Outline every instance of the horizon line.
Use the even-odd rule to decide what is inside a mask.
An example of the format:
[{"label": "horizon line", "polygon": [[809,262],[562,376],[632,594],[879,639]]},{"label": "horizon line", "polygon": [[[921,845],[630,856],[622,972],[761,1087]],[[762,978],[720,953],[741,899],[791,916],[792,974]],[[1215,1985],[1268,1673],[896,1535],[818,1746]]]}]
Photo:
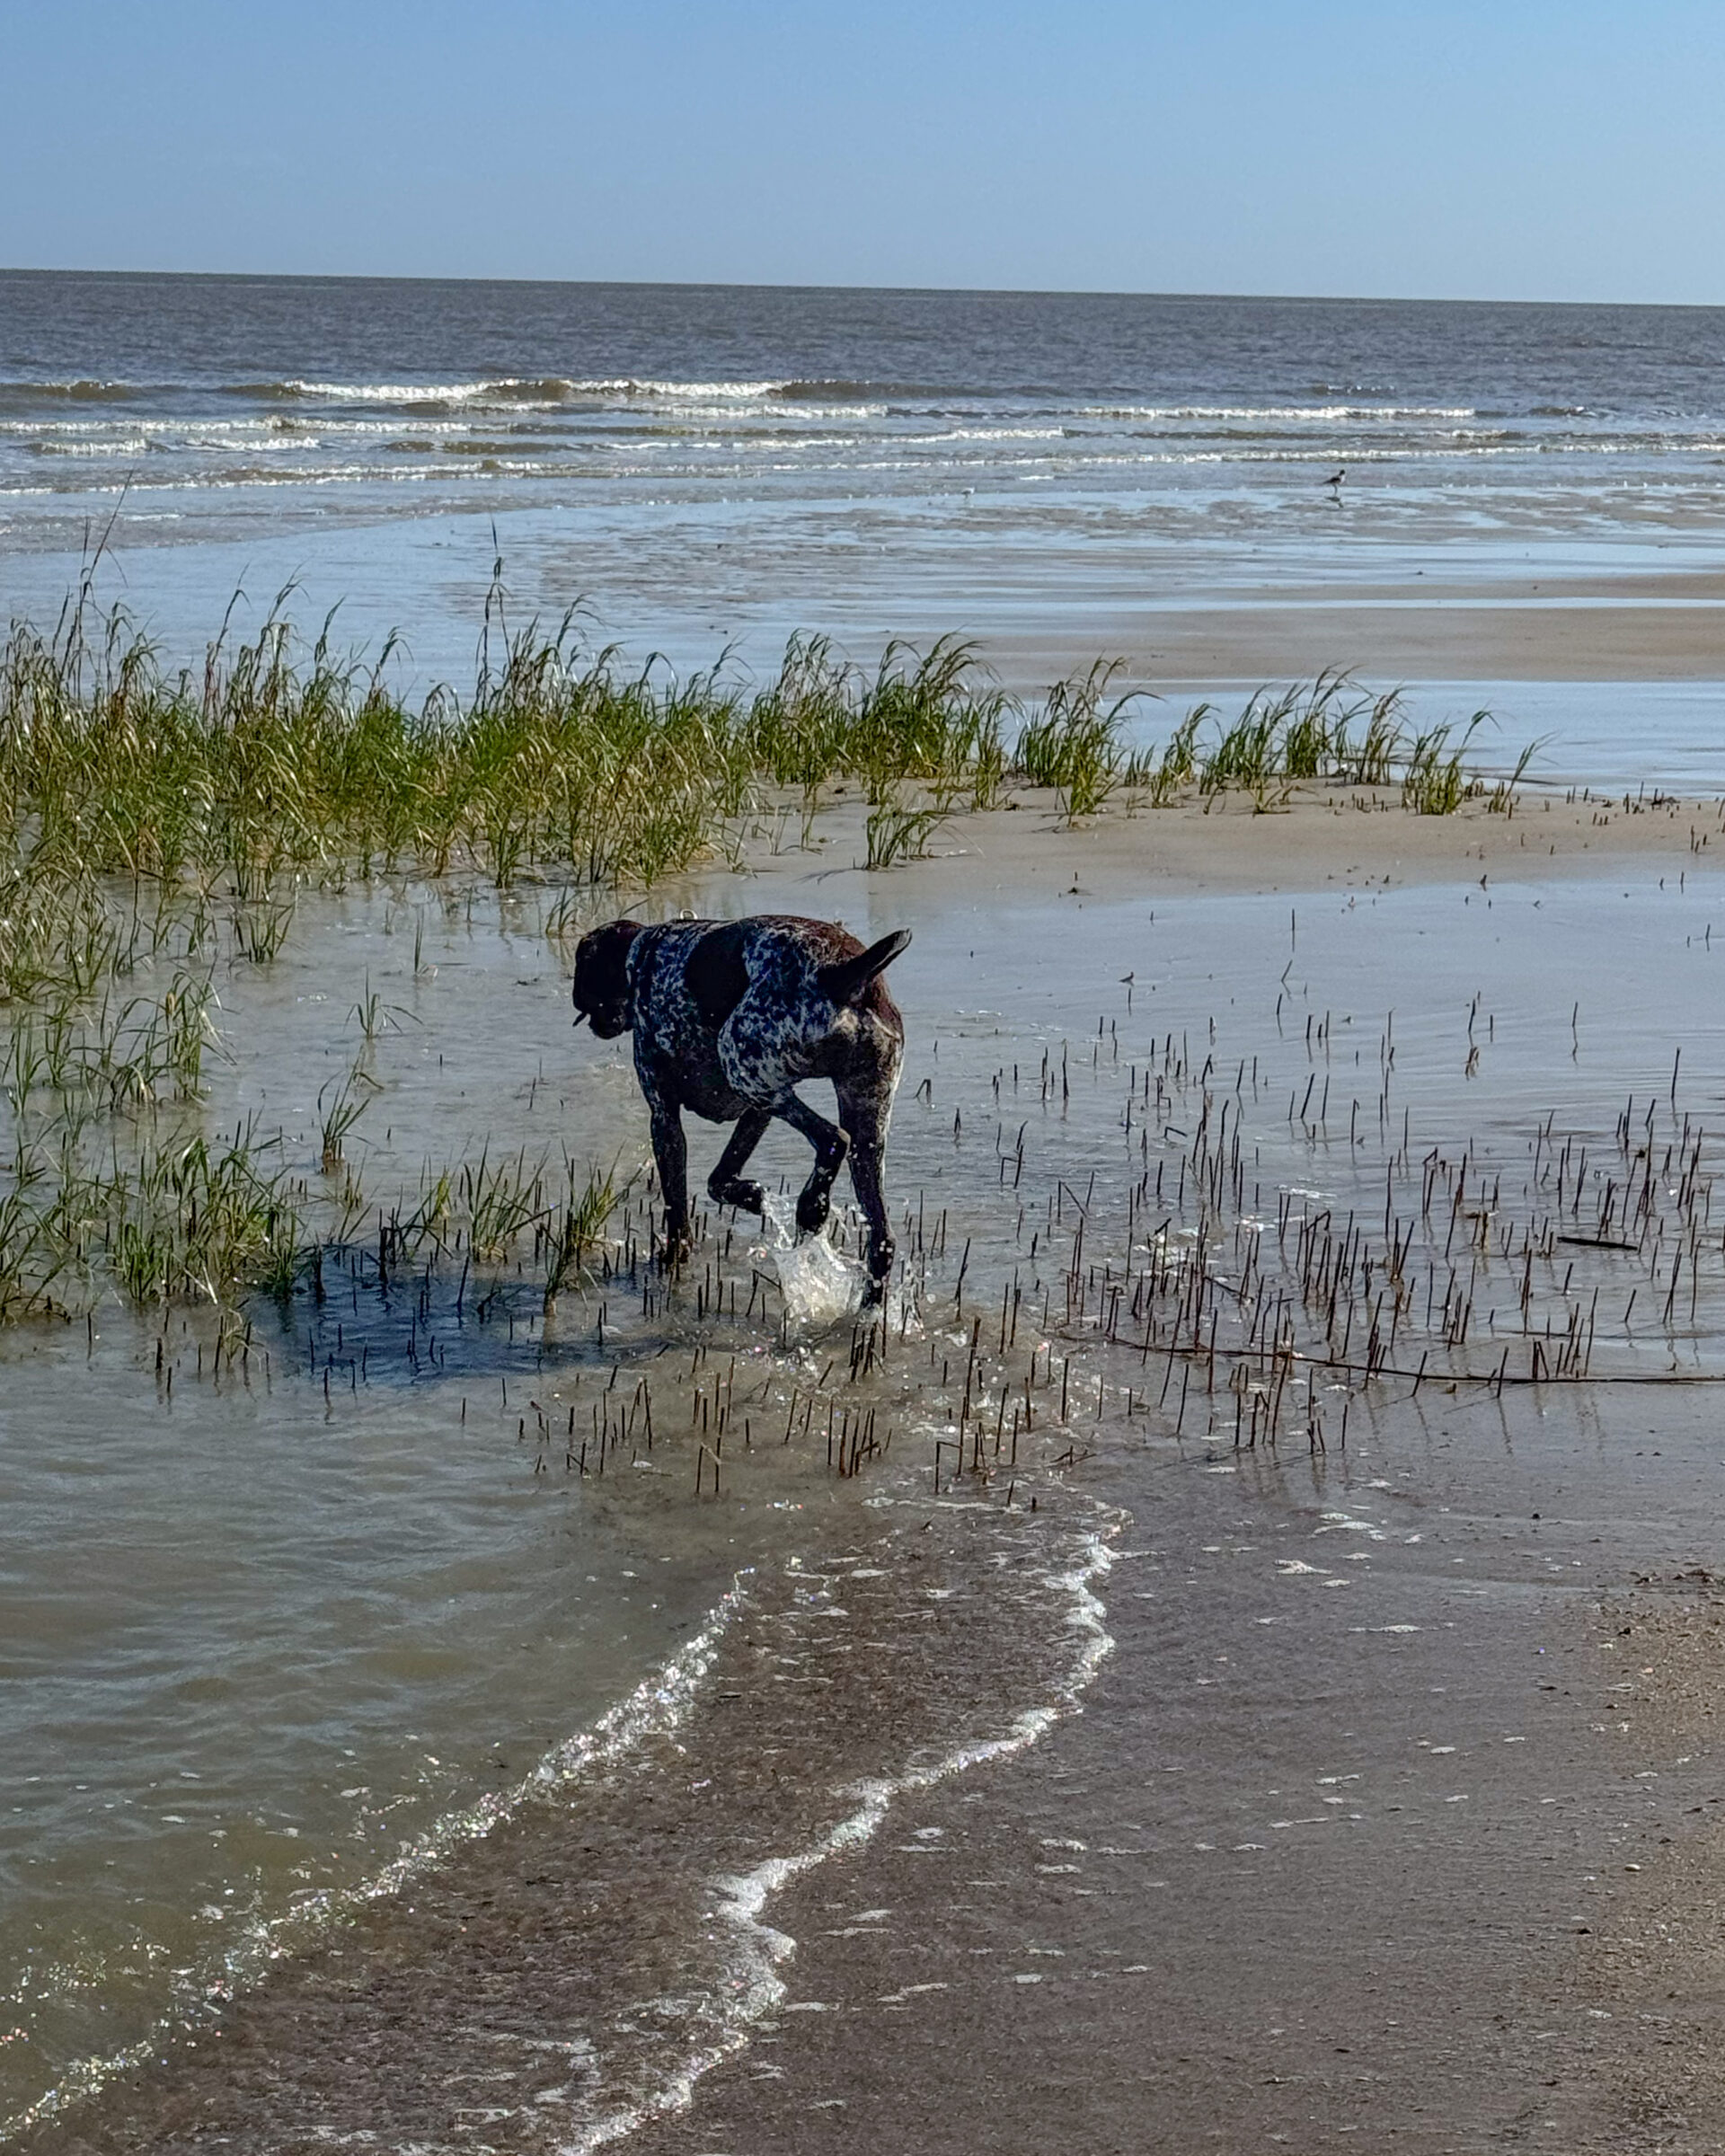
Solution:
[{"label": "horizon line", "polygon": [[676,278],[500,276],[473,273],[424,273],[66,267],[0,264],[0,278],[22,278],[327,285],[482,285],[614,289],[802,293],[866,292],[895,296],[961,296],[985,298],[1104,298],[1322,305],[1519,307],[1703,312],[1725,312],[1725,301],[1590,299],[1322,292],[1263,292],[1155,289],[1124,286],[1063,287],[872,283],[862,280],[819,283],[796,279]]}]

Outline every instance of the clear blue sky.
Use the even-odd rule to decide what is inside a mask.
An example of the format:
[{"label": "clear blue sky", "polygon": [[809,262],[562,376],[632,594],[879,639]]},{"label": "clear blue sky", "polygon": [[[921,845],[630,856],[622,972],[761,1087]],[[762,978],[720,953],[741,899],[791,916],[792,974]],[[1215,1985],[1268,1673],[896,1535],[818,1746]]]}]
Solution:
[{"label": "clear blue sky", "polygon": [[1704,302],[1725,303],[1725,7],[1717,0],[1480,0],[1413,6],[1361,0],[296,0],[266,8],[251,0],[0,0],[5,125],[0,136],[0,265],[20,266]]}]

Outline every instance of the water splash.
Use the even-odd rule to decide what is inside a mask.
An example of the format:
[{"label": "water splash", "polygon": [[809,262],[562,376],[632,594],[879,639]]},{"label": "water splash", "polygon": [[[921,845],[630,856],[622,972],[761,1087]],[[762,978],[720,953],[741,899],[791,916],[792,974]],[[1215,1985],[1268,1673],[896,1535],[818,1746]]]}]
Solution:
[{"label": "water splash", "polygon": [[861,1307],[868,1282],[863,1266],[835,1247],[825,1231],[800,1239],[792,1199],[770,1193],[765,1198],[762,1241],[758,1249],[776,1276],[792,1327],[801,1331],[819,1331],[854,1317]]}]

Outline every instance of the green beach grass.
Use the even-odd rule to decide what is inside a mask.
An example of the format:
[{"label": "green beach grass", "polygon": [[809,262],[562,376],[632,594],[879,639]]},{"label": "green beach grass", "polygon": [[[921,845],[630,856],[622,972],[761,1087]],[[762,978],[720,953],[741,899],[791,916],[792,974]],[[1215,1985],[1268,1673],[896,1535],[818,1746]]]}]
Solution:
[{"label": "green beach grass", "polygon": [[[957,637],[920,650],[895,642],[870,675],[845,663],[822,638],[793,639],[775,680],[748,691],[715,670],[684,680],[579,644],[571,624],[489,639],[473,691],[405,702],[388,686],[389,649],[373,666],[337,657],[326,633],[302,653],[279,610],[251,642],[216,640],[200,671],[169,671],[121,612],[100,616],[80,601],[50,635],[15,624],[0,652],[0,1320],[67,1314],[113,1291],[139,1306],[189,1300],[229,1310],[248,1290],[290,1287],[323,1239],[350,1232],[367,1206],[343,1151],[372,1091],[364,1056],[388,1017],[373,995],[353,1011],[364,1044],[352,1072],[318,1103],[324,1190],[310,1189],[252,1126],[220,1135],[206,1127],[205,1057],[232,1052],[213,1022],[220,968],[269,966],[293,933],[299,891],[385,877],[508,888],[526,878],[563,884],[550,932],[579,932],[609,892],[643,889],[702,859],[732,860],[799,816],[804,843],[831,789],[859,786],[867,800],[867,867],[915,859],[952,814],[1006,806],[1020,792],[1051,794],[1062,822],[1242,793],[1268,812],[1304,785],[1395,790],[1411,813],[1448,814],[1470,800],[1511,809],[1526,756],[1509,779],[1489,782],[1466,760],[1484,713],[1463,729],[1411,733],[1396,692],[1370,696],[1342,673],[1252,698],[1230,725],[1203,704],[1184,714],[1157,749],[1128,746],[1133,695],[1117,693],[1119,666],[1101,662],[1028,707],[1005,695]],[[549,1294],[570,1286],[597,1243],[617,1192],[598,1171],[478,1162],[430,1177],[406,1233],[457,1219],[473,1251],[501,1256],[531,1230],[550,1254]]]},{"label": "green beach grass", "polygon": [[94,624],[76,611],[53,637],[15,625],[0,653],[0,869],[40,883],[107,877],[230,880],[245,956],[267,960],[291,920],[276,888],[280,876],[478,872],[505,888],[525,873],[552,871],[594,888],[646,887],[704,854],[732,850],[773,796],[798,795],[812,808],[835,782],[861,783],[871,806],[951,810],[996,807],[1017,787],[1052,790],[1068,820],[1099,813],[1117,796],[1154,806],[1238,788],[1267,800],[1298,782],[1402,789],[1411,810],[1441,813],[1489,789],[1464,761],[1483,712],[1461,731],[1411,732],[1397,692],[1368,695],[1342,673],[1252,699],[1232,725],[1201,704],[1177,723],[1159,751],[1127,747],[1134,694],[1114,694],[1119,664],[1101,662],[1026,709],[992,684],[970,644],[946,637],[924,652],[895,642],[871,675],[841,661],[825,639],[793,638],[776,679],[748,692],[715,670],[682,680],[579,645],[570,625],[518,634],[464,699],[443,688],[411,706],[386,685],[388,650],[374,667],[336,658],[325,635],[300,658],[288,623],[274,616],[252,643],[212,643],[201,673],[168,672],[120,613]]}]

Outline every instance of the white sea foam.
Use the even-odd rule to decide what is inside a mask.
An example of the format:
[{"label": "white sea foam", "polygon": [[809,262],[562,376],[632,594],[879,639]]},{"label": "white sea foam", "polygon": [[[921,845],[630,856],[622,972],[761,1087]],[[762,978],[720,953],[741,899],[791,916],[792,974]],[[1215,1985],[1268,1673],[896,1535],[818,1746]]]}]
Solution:
[{"label": "white sea foam", "polygon": [[357,1884],[307,1895],[280,1917],[252,1925],[215,1965],[194,1971],[170,2010],[142,2040],[113,2053],[78,2060],[38,2100],[9,2118],[0,2119],[0,2143],[69,2110],[120,2074],[147,2060],[175,2028],[254,1984],[271,1965],[311,1945],[331,1924],[401,1890],[443,1863],[463,1844],[484,1838],[514,1816],[529,1798],[564,1789],[620,1763],[643,1742],[672,1733],[686,1719],[727,1630],[748,1598],[743,1573],[712,1610],[700,1632],[594,1723],[544,1754],[529,1774],[509,1789],[485,1794],[472,1805],[447,1815],[385,1864]]},{"label": "white sea foam", "polygon": [[785,1888],[833,1857],[865,1844],[878,1833],[896,1800],[937,1785],[976,1766],[1008,1757],[1032,1745],[1062,1718],[1080,1710],[1082,1696],[1116,1643],[1105,1625],[1106,1609],[1091,1584],[1106,1574],[1115,1559],[1110,1542],[1121,1520],[1084,1537],[1077,1563],[1048,1582],[1069,1595],[1067,1623],[1079,1643],[1073,1666],[1051,1702],[1022,1710],[997,1736],[960,1745],[930,1764],[851,1786],[854,1809],[802,1849],[771,1857],[747,1873],[718,1878],[716,1917],[732,1931],[736,1948],[726,1982],[713,2001],[721,2020],[718,2029],[673,2067],[652,2094],[589,2122],[559,2146],[560,2156],[582,2156],[622,2140],[649,2123],[687,2110],[701,2076],[747,2047],[757,2026],[783,2009],[787,1987],[782,1971],[795,1951],[796,1940],[766,1921],[766,1906]]},{"label": "white sea foam", "polygon": [[624,377],[588,378],[542,377],[500,377],[455,382],[334,382],[292,377],[277,384],[262,385],[266,392],[284,396],[360,403],[467,402],[492,402],[518,406],[536,402],[553,403],[572,397],[606,397],[631,401],[756,402],[785,392],[795,385],[781,379],[684,381]]},{"label": "white sea foam", "polygon": [[347,384],[292,378],[272,386],[275,393],[285,396],[359,403],[401,404],[404,403],[470,402],[490,395],[502,396],[513,384],[505,381],[473,381],[459,383],[396,383],[380,382]]},{"label": "white sea foam", "polygon": [[1480,416],[1475,408],[1351,404],[1308,405],[1087,405],[1078,408],[1078,416],[1116,420],[1128,419],[1189,422],[1219,420],[1328,422],[1411,420],[1468,420]]}]

